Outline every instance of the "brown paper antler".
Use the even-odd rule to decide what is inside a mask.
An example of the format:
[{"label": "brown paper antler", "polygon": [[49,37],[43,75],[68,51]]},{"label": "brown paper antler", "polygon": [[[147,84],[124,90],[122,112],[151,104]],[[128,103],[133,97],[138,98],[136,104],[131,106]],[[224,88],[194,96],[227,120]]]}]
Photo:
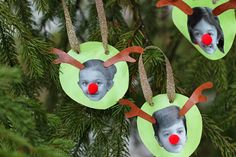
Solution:
[{"label": "brown paper antler", "polygon": [[54,47],[51,51],[51,53],[58,55],[58,58],[52,62],[55,64],[66,63],[67,63],[74,66],[75,67],[80,69],[81,71],[84,67],[84,65],[69,55],[65,52],[59,49],[55,48]]},{"label": "brown paper antler", "polygon": [[[103,63],[104,67],[108,67],[118,62],[122,61],[135,62],[136,60],[128,55],[133,52],[136,53],[143,53],[144,49],[142,47],[138,46],[132,46],[134,47],[129,47],[123,50],[116,55],[112,57]],[[84,67],[84,65],[77,60],[72,57],[65,52],[59,49],[55,48],[54,47],[51,51],[51,53],[58,55],[59,59],[58,57],[53,63],[55,64],[66,63],[73,65],[75,67],[79,68],[81,71]]]},{"label": "brown paper antler", "polygon": [[137,116],[138,116],[152,123],[153,124],[157,123],[158,122],[154,119],[156,118],[154,118],[145,112],[143,111],[139,108],[133,103],[130,101],[126,99],[120,99],[119,102],[121,105],[125,105],[130,107],[132,109],[129,112],[125,113],[125,115],[127,118],[131,118]]},{"label": "brown paper antler", "polygon": [[207,97],[202,94],[202,91],[206,89],[212,88],[213,87],[213,83],[211,82],[207,82],[203,84],[196,89],[195,90],[192,94],[191,96],[182,108],[180,109],[179,114],[180,116],[184,116],[192,107],[193,106],[198,103],[200,102],[204,102],[207,101]]},{"label": "brown paper antler", "polygon": [[172,5],[177,7],[181,10],[186,14],[189,15],[193,14],[193,11],[191,7],[184,2],[182,1],[184,0],[160,0],[160,1],[156,3],[156,4],[157,7],[161,7],[169,5]]},{"label": "brown paper antler", "polygon": [[212,13],[216,16],[217,16],[226,11],[230,9],[236,9],[236,0],[229,0],[229,1],[220,5],[214,9],[213,9]]},{"label": "brown paper antler", "polygon": [[131,46],[133,47],[129,47],[123,50],[103,63],[104,67],[108,67],[116,63],[122,61],[133,62],[137,61],[135,59],[129,56],[129,54],[133,52],[134,53],[139,53],[139,54],[143,53],[144,49],[142,47],[138,46]]}]

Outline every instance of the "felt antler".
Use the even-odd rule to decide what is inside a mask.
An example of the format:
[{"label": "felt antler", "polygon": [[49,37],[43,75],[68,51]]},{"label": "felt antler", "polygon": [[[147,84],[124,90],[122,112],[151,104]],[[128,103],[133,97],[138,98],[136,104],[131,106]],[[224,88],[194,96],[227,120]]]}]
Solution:
[{"label": "felt antler", "polygon": [[116,63],[122,61],[133,62],[137,61],[135,59],[129,56],[129,54],[133,52],[135,53],[139,53],[139,54],[143,53],[144,49],[142,47],[138,46],[131,46],[133,47],[129,47],[121,51],[117,54],[109,59],[103,63],[104,67],[108,67]]},{"label": "felt antler", "polygon": [[216,16],[220,15],[222,13],[227,10],[232,9],[236,9],[236,0],[229,0],[229,1],[220,5],[213,10],[212,13]]},{"label": "felt antler", "polygon": [[66,63],[73,65],[75,67],[80,69],[80,70],[84,68],[84,65],[69,55],[65,52],[59,49],[55,48],[53,48],[51,52],[52,53],[58,55],[58,58],[52,62],[55,64]]},{"label": "felt antler", "polygon": [[181,10],[186,14],[189,15],[193,14],[193,11],[191,7],[184,2],[182,1],[184,0],[160,0],[160,1],[156,3],[156,7],[161,7],[169,5],[172,5],[177,7]]},{"label": "felt antler", "polygon": [[180,116],[184,116],[191,108],[193,106],[197,103],[202,102],[203,102],[207,101],[207,97],[203,95],[202,96],[202,91],[206,89],[212,88],[213,87],[213,83],[211,82],[207,82],[203,84],[196,89],[195,90],[192,94],[191,96],[182,108],[180,109],[179,114]]},{"label": "felt antler", "polygon": [[143,111],[139,108],[133,103],[130,101],[126,99],[120,99],[119,102],[121,105],[125,105],[130,107],[132,109],[129,112],[125,113],[125,115],[127,118],[131,118],[137,116],[138,116],[152,123],[153,124],[157,123],[155,119],[156,118],[154,118],[145,112]]}]

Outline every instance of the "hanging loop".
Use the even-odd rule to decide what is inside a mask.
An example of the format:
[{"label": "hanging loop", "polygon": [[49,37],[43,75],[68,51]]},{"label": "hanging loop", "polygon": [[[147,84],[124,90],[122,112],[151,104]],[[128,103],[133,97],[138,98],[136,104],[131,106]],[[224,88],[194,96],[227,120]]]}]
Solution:
[{"label": "hanging loop", "polygon": [[100,27],[102,39],[104,50],[105,48],[105,54],[109,54],[108,45],[108,31],[107,22],[106,18],[105,13],[103,2],[102,0],[95,0],[96,4],[96,7],[98,15]]},{"label": "hanging loop", "polygon": [[139,58],[139,62],[138,67],[140,79],[141,86],[144,96],[145,100],[152,106],[153,106],[153,100],[152,102],[153,94],[153,93],[149,83],[148,80],[144,65],[143,63],[142,54],[141,54]]},{"label": "hanging loop", "polygon": [[174,102],[176,96],[175,89],[175,84],[174,80],[173,71],[170,63],[168,59],[164,53],[161,49],[155,46],[149,46],[145,48],[145,51],[149,49],[155,49],[162,53],[165,59],[166,66],[167,80],[167,85],[166,89],[168,98],[170,102],[170,103]]},{"label": "hanging loop", "polygon": [[80,44],[76,36],[76,34],[74,30],[71,18],[69,13],[68,8],[64,0],[62,0],[62,2],[64,13],[66,25],[66,28],[68,37],[69,43],[71,47],[71,49],[72,49],[78,53],[80,52],[80,48],[79,46]]}]

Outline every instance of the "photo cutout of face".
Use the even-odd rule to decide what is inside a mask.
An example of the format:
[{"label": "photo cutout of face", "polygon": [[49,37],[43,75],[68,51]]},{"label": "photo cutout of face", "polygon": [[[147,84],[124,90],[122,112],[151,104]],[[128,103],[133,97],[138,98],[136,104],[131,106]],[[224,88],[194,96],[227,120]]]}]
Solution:
[{"label": "photo cutout of face", "polygon": [[92,60],[86,61],[86,62],[82,64],[86,67],[80,71],[79,74],[79,79],[78,84],[80,88],[81,88],[83,92],[90,100],[94,101],[98,101],[103,98],[106,94],[112,87],[114,83],[113,80],[115,73],[116,75],[117,70],[115,66],[113,65],[109,67],[104,67],[103,63],[105,63],[101,60],[94,59]]},{"label": "photo cutout of face", "polygon": [[196,44],[205,52],[209,54],[213,54],[217,49],[218,48],[223,54],[224,52],[224,37],[222,29],[220,25],[220,22],[217,16],[214,16],[211,9],[207,7],[197,7],[193,8],[193,14],[188,16],[187,24],[190,37],[191,41],[195,44]]},{"label": "photo cutout of face", "polygon": [[152,116],[156,119],[157,123],[153,124],[154,134],[155,132],[155,137],[161,147],[162,147],[167,151],[171,153],[180,153],[184,147],[186,143],[187,139],[187,132],[186,121],[185,117],[180,117],[179,114],[179,107],[175,106],[170,106],[163,109],[154,112]]}]

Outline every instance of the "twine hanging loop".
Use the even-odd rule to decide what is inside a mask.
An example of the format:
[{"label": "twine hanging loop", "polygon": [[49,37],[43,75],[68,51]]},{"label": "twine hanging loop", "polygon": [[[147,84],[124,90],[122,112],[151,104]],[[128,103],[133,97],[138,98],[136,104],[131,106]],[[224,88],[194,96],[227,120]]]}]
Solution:
[{"label": "twine hanging loop", "polygon": [[105,13],[103,2],[102,0],[95,0],[96,3],[96,7],[98,15],[99,22],[101,33],[102,38],[103,46],[105,50],[105,54],[108,54],[109,53],[108,46],[108,31],[107,22],[106,18]]},{"label": "twine hanging loop", "polygon": [[[175,84],[174,80],[173,71],[170,63],[168,59],[162,50],[157,47],[153,46],[149,46],[145,48],[145,51],[149,49],[155,49],[162,53],[165,59],[166,66],[167,80],[167,84],[166,89],[168,98],[170,103],[174,102],[176,96],[175,89]],[[140,55],[139,64],[139,70],[141,86],[144,94],[144,96],[147,102],[151,105],[154,103],[152,101],[153,93],[151,89],[150,84],[148,82],[147,75],[144,66],[142,58],[142,55]]]},{"label": "twine hanging loop", "polygon": [[68,8],[64,0],[62,0],[62,2],[64,13],[66,25],[66,28],[68,37],[69,43],[71,47],[71,49],[72,49],[78,53],[80,52],[80,46],[79,48],[80,43],[77,38],[76,35],[75,31],[74,30],[71,18],[69,13]]}]

